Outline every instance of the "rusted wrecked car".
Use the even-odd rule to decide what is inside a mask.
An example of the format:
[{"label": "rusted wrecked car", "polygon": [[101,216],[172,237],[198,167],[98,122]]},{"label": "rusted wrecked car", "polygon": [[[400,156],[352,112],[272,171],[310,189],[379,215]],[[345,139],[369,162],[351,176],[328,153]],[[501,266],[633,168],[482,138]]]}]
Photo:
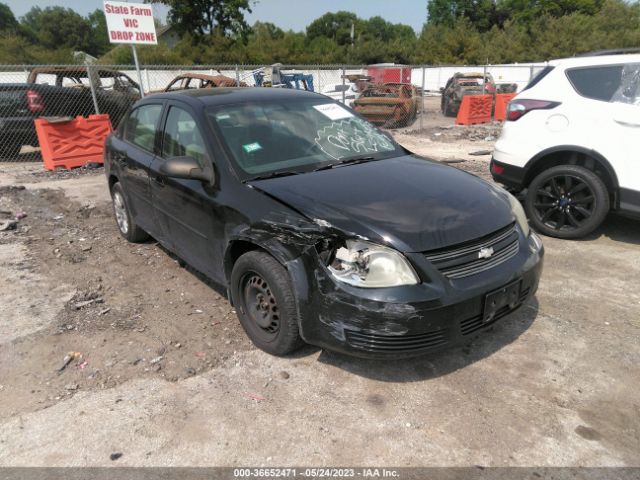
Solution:
[{"label": "rusted wrecked car", "polygon": [[86,116],[97,113],[108,114],[114,127],[118,125],[121,118],[133,103],[140,98],[140,86],[123,72],[106,68],[77,65],[61,67],[37,67],[30,70],[26,83],[0,83],[0,158],[16,158],[24,145],[35,146],[39,145],[33,119],[40,117],[65,117]]},{"label": "rusted wrecked car", "polygon": [[364,90],[358,99],[353,102],[353,109],[372,123],[387,128],[407,126],[414,122],[419,108],[419,95],[414,85],[398,83],[384,83],[386,84],[373,85]]},{"label": "rusted wrecked car", "polygon": [[496,94],[496,86],[493,78],[490,73],[484,74],[480,72],[463,73],[457,72],[448,80],[445,87],[441,90],[442,94],[441,101],[441,111],[446,116],[456,116],[462,102],[463,97],[467,95]]},{"label": "rusted wrecked car", "polygon": [[185,73],[187,74],[180,75],[173,79],[163,91],[166,92],[193,89],[227,87],[234,87],[238,86],[243,87],[249,86],[244,82],[222,75],[212,75],[192,73]]}]

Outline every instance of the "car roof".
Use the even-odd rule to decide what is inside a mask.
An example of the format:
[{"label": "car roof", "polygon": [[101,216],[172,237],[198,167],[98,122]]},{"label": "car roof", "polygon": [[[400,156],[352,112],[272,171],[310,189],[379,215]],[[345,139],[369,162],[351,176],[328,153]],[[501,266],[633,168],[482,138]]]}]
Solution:
[{"label": "car roof", "polygon": [[490,75],[489,71],[486,74],[482,72],[457,72],[457,73],[460,77],[467,78],[474,78],[478,77],[482,78],[485,75]]},{"label": "car roof", "polygon": [[259,102],[272,100],[281,101],[290,99],[319,98],[327,99],[326,96],[303,90],[283,88],[251,87],[221,87],[212,89],[198,89],[182,90],[174,92],[166,92],[150,95],[144,100],[161,99],[166,100],[173,99],[180,100],[192,105],[220,105],[250,102]]},{"label": "car roof", "polygon": [[640,63],[640,54],[613,54],[611,55],[601,55],[585,56],[557,59],[549,61],[549,65],[554,66],[559,66],[569,68],[573,67],[592,66],[617,64],[626,63]]},{"label": "car roof", "polygon": [[[30,73],[38,74],[42,73],[46,74],[71,73],[87,73],[87,67],[82,65],[78,65],[76,66],[65,66],[57,67],[59,66],[47,67],[36,67],[31,69]],[[94,70],[101,72],[107,72],[117,74],[121,74],[122,72],[113,69],[100,67],[95,67]]]}]

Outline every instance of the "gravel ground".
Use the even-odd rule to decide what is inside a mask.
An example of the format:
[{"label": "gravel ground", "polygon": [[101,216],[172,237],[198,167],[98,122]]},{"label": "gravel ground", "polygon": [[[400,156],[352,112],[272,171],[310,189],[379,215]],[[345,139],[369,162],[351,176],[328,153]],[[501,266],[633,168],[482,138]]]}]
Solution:
[{"label": "gravel ground", "polygon": [[[44,175],[35,164],[0,164],[0,222],[26,212],[14,229],[0,233],[0,466],[81,466],[294,465],[535,466],[640,466],[640,403],[636,388],[640,379],[640,223],[611,216],[600,231],[584,241],[572,242],[544,238],[548,255],[538,297],[469,345],[436,355],[411,360],[380,362],[354,359],[309,347],[289,358],[274,358],[252,347],[218,288],[187,268],[153,242],[129,245],[118,236],[101,170]],[[470,152],[491,149],[498,126],[457,127],[431,111],[425,132],[395,132],[399,141],[421,154],[445,161],[464,160],[453,165],[486,176],[490,156],[468,156]]]}]

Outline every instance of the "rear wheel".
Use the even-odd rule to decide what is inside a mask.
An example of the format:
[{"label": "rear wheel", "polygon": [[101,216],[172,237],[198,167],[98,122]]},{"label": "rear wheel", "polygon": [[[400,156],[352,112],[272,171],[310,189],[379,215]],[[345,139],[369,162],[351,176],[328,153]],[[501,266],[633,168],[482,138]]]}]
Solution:
[{"label": "rear wheel", "polygon": [[583,167],[572,165],[564,165],[551,168],[541,173],[531,182],[525,201],[525,207],[532,226],[538,231],[546,235],[559,238],[569,239],[580,238],[594,231],[602,222],[608,213],[610,206],[609,194],[603,181],[593,172]]},{"label": "rear wheel", "polygon": [[443,111],[444,109],[444,115],[448,117],[453,117],[457,115],[457,113],[450,99],[445,97]]},{"label": "rear wheel", "polygon": [[126,200],[121,184],[117,182],[111,187],[112,205],[114,214],[119,231],[124,238],[130,242],[137,243],[147,240],[149,236],[145,231],[135,224],[129,207]]},{"label": "rear wheel", "polygon": [[299,334],[296,307],[289,274],[283,266],[268,254],[260,251],[251,251],[241,256],[234,265],[231,277],[232,294],[238,317],[246,333],[257,347],[273,355],[286,355],[301,347],[303,342]]}]

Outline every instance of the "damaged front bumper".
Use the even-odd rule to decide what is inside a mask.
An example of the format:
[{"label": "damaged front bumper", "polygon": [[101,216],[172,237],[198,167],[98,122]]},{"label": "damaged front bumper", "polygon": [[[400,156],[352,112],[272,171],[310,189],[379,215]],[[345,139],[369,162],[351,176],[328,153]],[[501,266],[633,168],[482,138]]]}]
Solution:
[{"label": "damaged front bumper", "polygon": [[[300,321],[300,333],[307,343],[355,356],[379,358],[417,356],[465,343],[500,319],[518,309],[535,294],[542,270],[544,251],[542,247],[534,251],[529,247],[530,240],[522,237],[520,241],[520,252],[507,262],[485,272],[464,279],[452,280],[439,273],[420,253],[406,255],[424,280],[421,284],[389,288],[364,289],[342,284],[334,279],[316,255],[304,255],[288,263],[287,267],[292,276]],[[512,285],[513,300],[489,317],[485,310],[488,294]]]}]

